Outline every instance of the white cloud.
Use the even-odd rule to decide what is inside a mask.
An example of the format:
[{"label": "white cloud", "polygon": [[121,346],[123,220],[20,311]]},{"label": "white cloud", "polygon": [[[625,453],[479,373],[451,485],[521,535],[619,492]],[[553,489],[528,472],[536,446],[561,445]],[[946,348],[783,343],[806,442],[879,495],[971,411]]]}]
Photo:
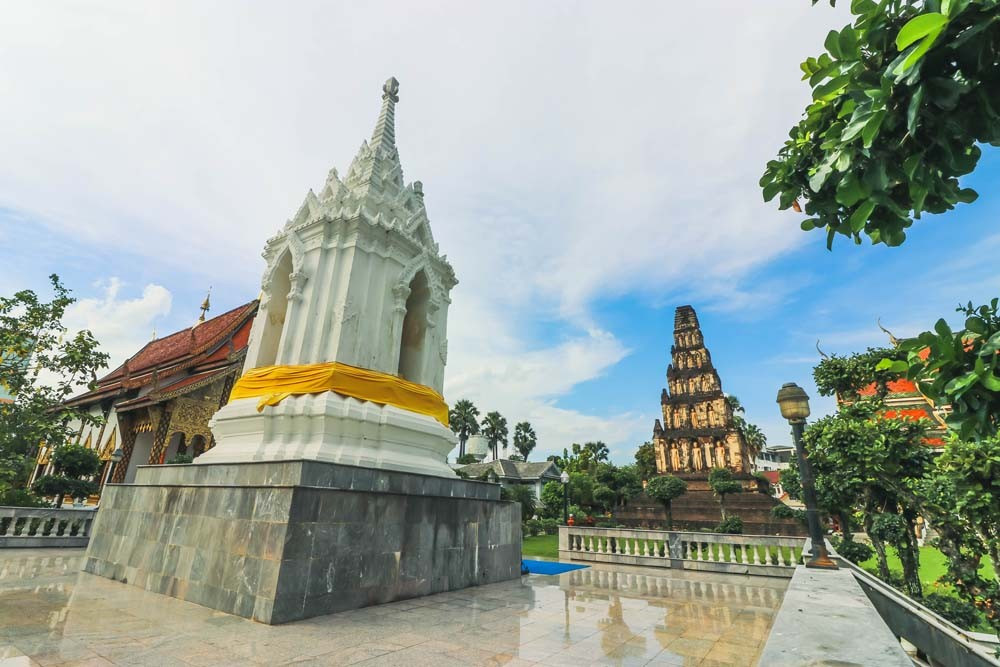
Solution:
[{"label": "white cloud", "polygon": [[[157,319],[166,316],[170,311],[172,303],[171,293],[161,285],[149,284],[144,287],[140,296],[130,298],[121,296],[123,284],[119,278],[112,277],[94,287],[104,291],[101,296],[82,298],[67,308],[63,322],[71,332],[87,329],[91,331],[100,344],[100,349],[110,355],[109,369],[115,368],[149,341]],[[159,331],[161,336],[169,332]]]},{"label": "white cloud", "polygon": [[[513,3],[300,3],[296,5],[186,2],[151,4],[98,2],[64,5],[26,2],[6,8],[0,34],[0,137],[0,205],[44,222],[53,232],[85,243],[114,245],[218,285],[225,280],[253,295],[260,271],[259,249],[332,165],[344,169],[375,121],[380,83],[392,73],[403,83],[396,130],[406,176],[423,181],[435,234],[461,279],[450,314],[449,392],[480,397],[481,404],[502,407],[510,420],[532,419],[555,447],[593,437],[630,447],[638,417],[579,414],[556,404],[578,384],[597,378],[628,352],[589,312],[593,300],[633,292],[652,299],[666,291],[695,291],[706,282],[734,286],[718,295],[720,304],[774,296],[737,286],[749,272],[803,241],[794,219],[762,203],[755,182],[809,95],[795,64],[816,51],[826,31],[846,13],[788,0],[767,5],[719,0],[689,4]],[[117,329],[107,337],[115,351],[139,343]],[[134,336],[146,335],[148,320],[140,313],[126,324]],[[538,321],[550,323],[553,336],[532,335]]]}]

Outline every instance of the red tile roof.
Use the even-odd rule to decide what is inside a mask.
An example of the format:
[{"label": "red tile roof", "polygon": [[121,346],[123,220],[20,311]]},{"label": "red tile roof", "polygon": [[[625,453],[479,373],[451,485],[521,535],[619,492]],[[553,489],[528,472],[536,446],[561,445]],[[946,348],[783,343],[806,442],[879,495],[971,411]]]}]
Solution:
[{"label": "red tile roof", "polygon": [[[99,380],[95,389],[75,397],[66,402],[70,405],[86,405],[124,390],[145,386],[154,381],[154,370],[162,377],[166,374],[172,375],[185,369],[194,369],[193,378],[206,379],[205,372],[215,373],[228,368],[231,356],[245,350],[258,302],[254,300],[194,326],[149,342],[119,367]],[[164,387],[152,392],[150,400],[163,395]],[[121,406],[143,403],[144,397],[128,401]],[[177,387],[175,382],[169,390],[183,389],[185,385]],[[178,381],[186,382],[190,377]]]},{"label": "red tile roof", "polygon": [[134,375],[204,352],[216,346],[239,325],[247,320],[247,316],[256,309],[257,301],[255,300],[210,319],[196,326],[179,331],[162,338],[150,342],[117,369],[100,380],[99,385],[124,375],[127,366],[129,374]]}]

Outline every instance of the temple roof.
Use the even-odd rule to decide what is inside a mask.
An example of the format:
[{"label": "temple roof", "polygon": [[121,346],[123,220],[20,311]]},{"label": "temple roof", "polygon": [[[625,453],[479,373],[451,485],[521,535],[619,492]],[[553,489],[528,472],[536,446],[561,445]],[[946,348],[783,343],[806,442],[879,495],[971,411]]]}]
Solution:
[{"label": "temple roof", "polygon": [[533,462],[523,462],[501,459],[494,461],[464,465],[457,468],[471,477],[476,478],[480,477],[491,470],[501,479],[531,481],[546,477],[558,478],[561,473],[553,461]]},{"label": "temple roof", "polygon": [[[158,381],[162,377],[192,368],[194,374],[177,379],[171,379],[170,383],[151,392],[162,398],[168,392],[172,394],[183,388],[193,389],[193,385],[230,368],[233,356],[245,350],[248,343],[249,330],[259,302],[254,300],[196,325],[149,342],[112,372],[98,380],[96,388],[66,401],[70,405],[82,405],[113,397],[128,389],[135,389]],[[136,398],[120,405],[135,402]]]},{"label": "temple roof", "polygon": [[113,372],[98,381],[100,385],[124,375],[137,375],[157,367],[161,367],[212,350],[256,311],[258,301],[254,300],[217,316],[148,343]]}]

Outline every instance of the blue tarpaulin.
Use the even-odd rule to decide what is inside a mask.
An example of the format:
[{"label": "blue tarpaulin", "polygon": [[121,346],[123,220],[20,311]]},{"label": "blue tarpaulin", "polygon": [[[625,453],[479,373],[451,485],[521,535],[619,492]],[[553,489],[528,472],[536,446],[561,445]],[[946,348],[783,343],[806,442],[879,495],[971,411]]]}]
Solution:
[{"label": "blue tarpaulin", "polygon": [[586,568],[586,565],[569,564],[550,561],[528,560],[523,560],[522,563],[527,568],[529,573],[534,574],[555,575],[578,569]]}]

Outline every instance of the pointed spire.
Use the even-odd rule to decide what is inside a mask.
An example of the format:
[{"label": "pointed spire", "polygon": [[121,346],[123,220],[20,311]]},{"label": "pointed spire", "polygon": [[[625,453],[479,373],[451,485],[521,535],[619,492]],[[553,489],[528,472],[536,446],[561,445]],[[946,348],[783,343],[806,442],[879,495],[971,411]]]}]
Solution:
[{"label": "pointed spire", "polygon": [[211,306],[210,302],[211,286],[210,286],[207,294],[201,306],[201,313],[199,317],[196,325],[205,322],[207,312],[209,311]]},{"label": "pointed spire", "polygon": [[399,82],[392,76],[383,86],[382,107],[370,142],[364,142],[349,169],[345,185],[357,195],[363,197],[373,193],[397,196],[403,188],[403,178],[395,142],[395,130],[394,123],[395,105],[398,100]]},{"label": "pointed spire", "polygon": [[395,105],[398,101],[399,81],[394,77],[390,77],[383,86],[382,107],[372,136],[371,147],[377,155],[384,150],[395,151],[395,144],[394,111]]}]

